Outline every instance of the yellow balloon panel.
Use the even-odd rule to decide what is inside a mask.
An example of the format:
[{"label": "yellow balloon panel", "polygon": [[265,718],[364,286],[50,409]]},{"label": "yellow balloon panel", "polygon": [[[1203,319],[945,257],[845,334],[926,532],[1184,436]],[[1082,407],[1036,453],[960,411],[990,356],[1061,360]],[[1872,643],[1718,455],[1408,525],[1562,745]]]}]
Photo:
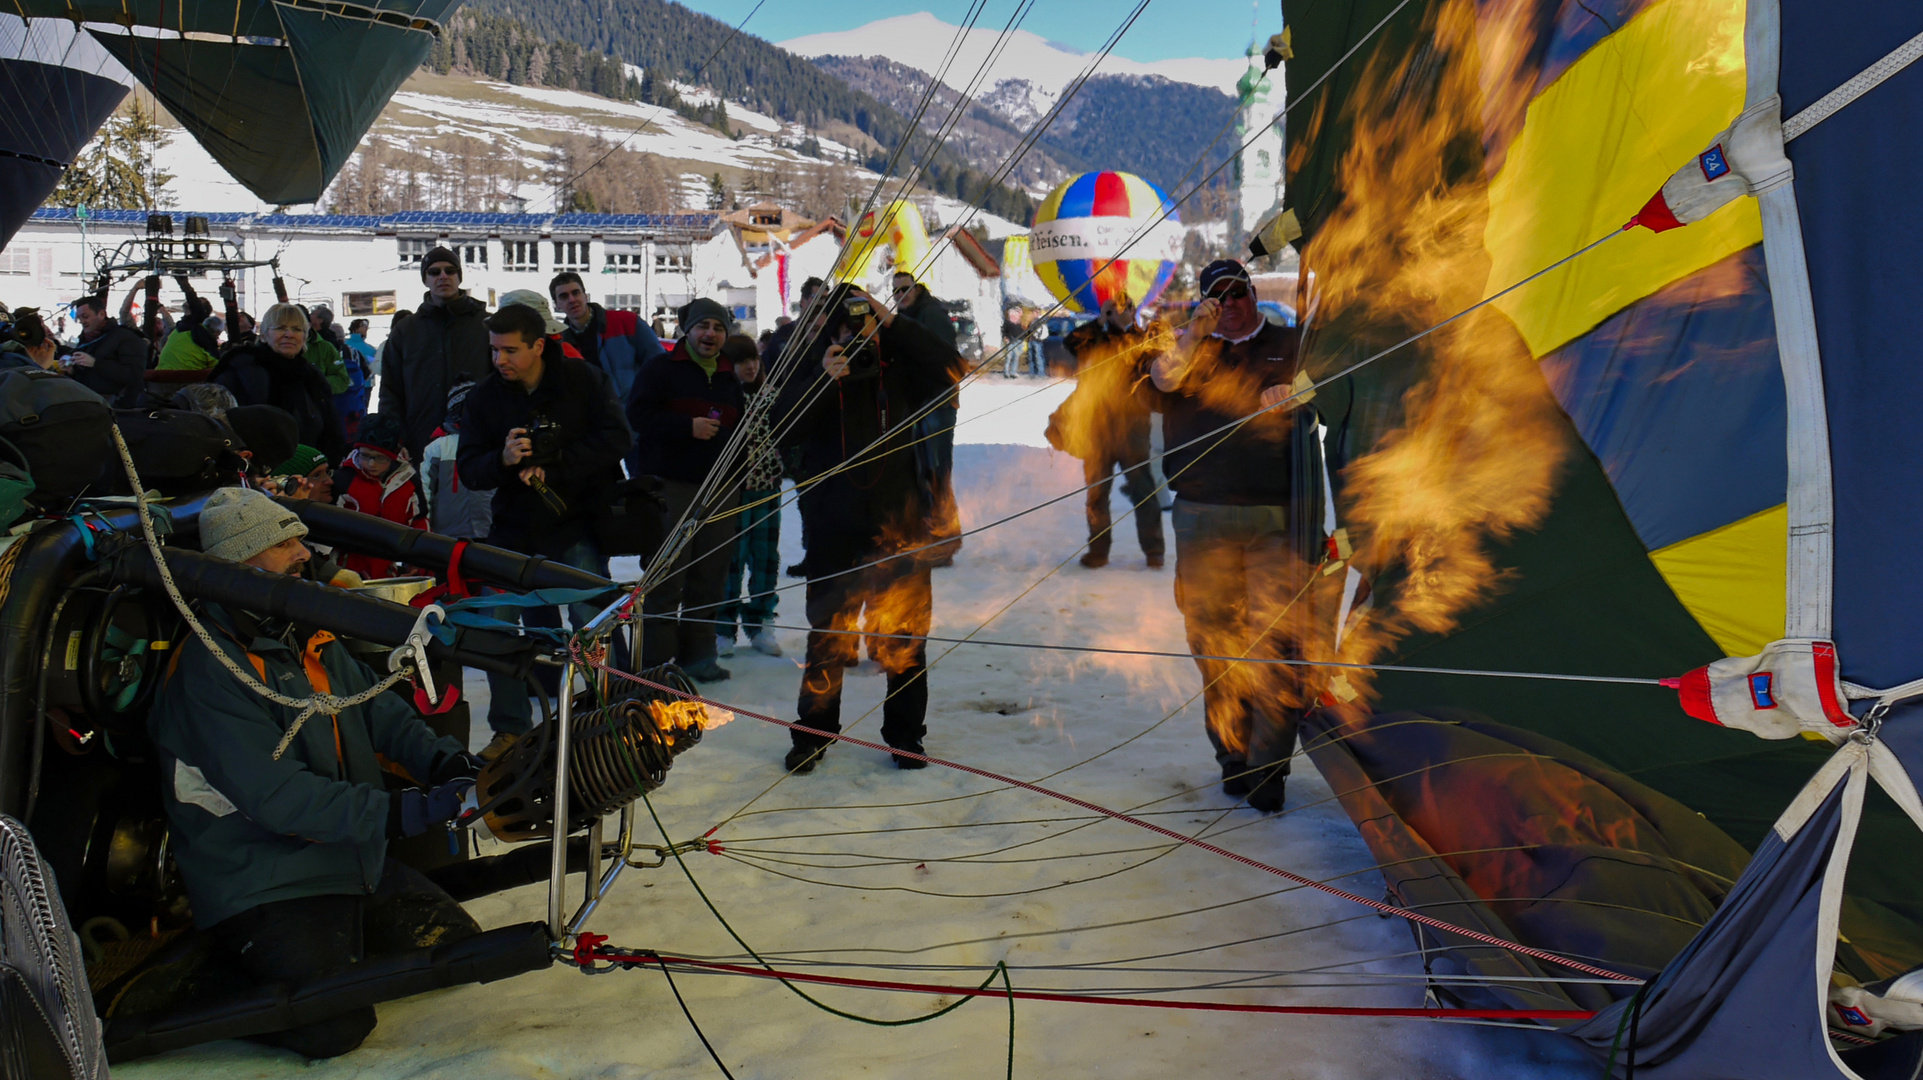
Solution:
[{"label": "yellow balloon panel", "polygon": [[1778,506],[1708,532],[1654,551],[1649,556],[1678,598],[1728,656],[1752,655],[1782,636],[1786,620],[1786,566],[1788,519],[1786,506]]},{"label": "yellow balloon panel", "polygon": [[[1485,246],[1492,258],[1487,293],[1508,287],[1620,227],[1640,209],[1678,167],[1690,160],[1741,112],[1745,88],[1743,0],[1660,0],[1589,50],[1530,104],[1524,125],[1491,186]],[[1580,335],[1633,302],[1761,240],[1760,218],[1754,200],[1743,198],[1698,223],[1659,234],[1638,228],[1496,302],[1510,316],[1538,358]]]}]

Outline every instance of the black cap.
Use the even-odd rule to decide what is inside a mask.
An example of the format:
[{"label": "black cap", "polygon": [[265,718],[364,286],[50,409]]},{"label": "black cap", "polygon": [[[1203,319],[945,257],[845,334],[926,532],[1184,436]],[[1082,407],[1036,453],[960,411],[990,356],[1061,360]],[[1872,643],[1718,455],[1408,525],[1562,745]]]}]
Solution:
[{"label": "black cap", "polygon": [[1230,259],[1220,259],[1212,262],[1202,269],[1199,276],[1199,290],[1204,299],[1211,298],[1217,284],[1225,280],[1235,280],[1252,287],[1252,283],[1246,270],[1240,262]]},{"label": "black cap", "polygon": [[462,276],[462,269],[460,261],[455,252],[444,246],[436,246],[425,253],[420,261],[419,268],[423,281],[426,280],[428,268],[436,263],[445,262],[455,266],[458,276]]}]

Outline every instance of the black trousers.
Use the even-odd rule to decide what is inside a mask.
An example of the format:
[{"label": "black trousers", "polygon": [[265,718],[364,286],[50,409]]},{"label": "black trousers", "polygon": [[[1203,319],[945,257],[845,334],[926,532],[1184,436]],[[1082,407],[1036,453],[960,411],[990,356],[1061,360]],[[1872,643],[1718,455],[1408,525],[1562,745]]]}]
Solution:
[{"label": "black trousers", "polygon": [[[642,669],[674,661],[684,667],[714,661],[720,611],[725,601],[726,576],[735,547],[734,537],[741,527],[740,515],[731,512],[740,499],[737,491],[714,500],[708,519],[674,561],[672,573],[654,586],[643,600]],[[667,506],[666,519],[671,529],[691,507],[698,486],[665,479],[663,495]]]},{"label": "black trousers", "polygon": [[1109,554],[1113,538],[1110,500],[1114,470],[1121,468],[1125,489],[1133,505],[1138,542],[1144,556],[1163,556],[1166,550],[1162,522],[1162,512],[1155,491],[1156,485],[1151,464],[1149,424],[1145,421],[1129,428],[1124,445],[1110,449],[1099,456],[1083,459],[1085,483],[1092,485],[1087,492],[1086,517],[1090,539],[1088,547],[1090,554],[1103,558]]},{"label": "black trousers", "polygon": [[[339,972],[367,958],[459,940],[480,933],[479,925],[445,893],[416,870],[388,858],[377,890],[371,896],[341,895],[305,897],[263,904],[221,922],[212,931],[249,977],[261,983],[298,983]],[[314,1024],[258,1037],[258,1041],[292,1050],[309,1058],[330,1058],[356,1049],[377,1024],[374,1007],[364,1006]]]},{"label": "black trousers", "polygon": [[[808,581],[806,607],[812,632],[808,636],[804,676],[798,702],[799,723],[824,732],[839,733],[844,669],[858,660],[864,607],[867,613],[865,628],[871,634],[909,636],[868,638],[872,652],[886,672],[888,696],[882,707],[882,737],[889,746],[919,751],[924,736],[928,697],[925,637],[929,630],[932,606],[931,571],[924,553],[866,567],[856,573]],[[820,746],[832,740],[793,731],[795,746]]]}]

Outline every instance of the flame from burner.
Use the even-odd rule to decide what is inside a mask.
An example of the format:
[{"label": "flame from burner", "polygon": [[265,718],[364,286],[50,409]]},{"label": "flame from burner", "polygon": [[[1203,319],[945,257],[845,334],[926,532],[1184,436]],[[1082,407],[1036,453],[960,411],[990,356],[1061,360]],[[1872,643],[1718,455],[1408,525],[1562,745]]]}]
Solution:
[{"label": "flame from burner", "polygon": [[657,700],[648,702],[648,710],[658,729],[664,732],[674,732],[694,729],[711,730],[734,720],[735,714],[731,711],[697,701],[683,699],[670,702]]}]

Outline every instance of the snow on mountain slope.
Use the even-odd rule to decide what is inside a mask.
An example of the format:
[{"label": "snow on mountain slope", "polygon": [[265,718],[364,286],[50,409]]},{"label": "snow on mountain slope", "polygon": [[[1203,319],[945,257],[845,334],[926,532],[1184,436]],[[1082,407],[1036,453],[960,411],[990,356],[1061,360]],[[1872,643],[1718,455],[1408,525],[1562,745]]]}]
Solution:
[{"label": "snow on mountain slope", "polygon": [[[826,55],[882,56],[933,74],[959,29],[927,12],[881,19],[851,30],[810,35],[778,43],[786,50],[808,58]],[[1027,31],[1019,30],[1010,35],[978,91],[987,94],[1009,79],[1029,82],[1027,107],[1045,110],[1088,64],[1093,54],[1079,53]],[[1155,75],[1235,93],[1235,84],[1247,67],[1246,59],[1184,58],[1142,63],[1110,54],[1096,69],[1099,73]],[[950,86],[963,92],[998,43],[1000,29],[978,26],[969,32],[943,79]]]},{"label": "snow on mountain slope", "polygon": [[[798,125],[785,123],[729,102],[728,118],[743,133],[736,139],[661,107],[554,88],[518,85],[422,71],[410,78],[394,96],[367,137],[400,148],[421,148],[437,140],[463,136],[495,143],[531,165],[544,161],[559,132],[599,135],[632,150],[656,156],[688,196],[705,197],[708,176],[717,171],[730,173],[730,183],[762,169],[821,164],[792,148],[813,134],[826,158],[842,159],[854,154],[853,148]],[[160,170],[175,175],[165,190],[177,204],[214,205],[243,212],[274,210],[241,187],[186,133],[176,128],[171,143],[156,155]],[[551,209],[551,189],[537,177],[522,184],[516,193],[534,213]],[[923,200],[945,221],[959,221],[967,214],[967,206],[953,198],[933,197]],[[1025,226],[986,214],[977,214],[995,238],[1024,230]],[[698,103],[712,98],[712,92],[678,85],[678,92]],[[856,168],[864,190],[875,182],[875,174]],[[323,211],[323,204],[289,207],[294,213]]]}]

